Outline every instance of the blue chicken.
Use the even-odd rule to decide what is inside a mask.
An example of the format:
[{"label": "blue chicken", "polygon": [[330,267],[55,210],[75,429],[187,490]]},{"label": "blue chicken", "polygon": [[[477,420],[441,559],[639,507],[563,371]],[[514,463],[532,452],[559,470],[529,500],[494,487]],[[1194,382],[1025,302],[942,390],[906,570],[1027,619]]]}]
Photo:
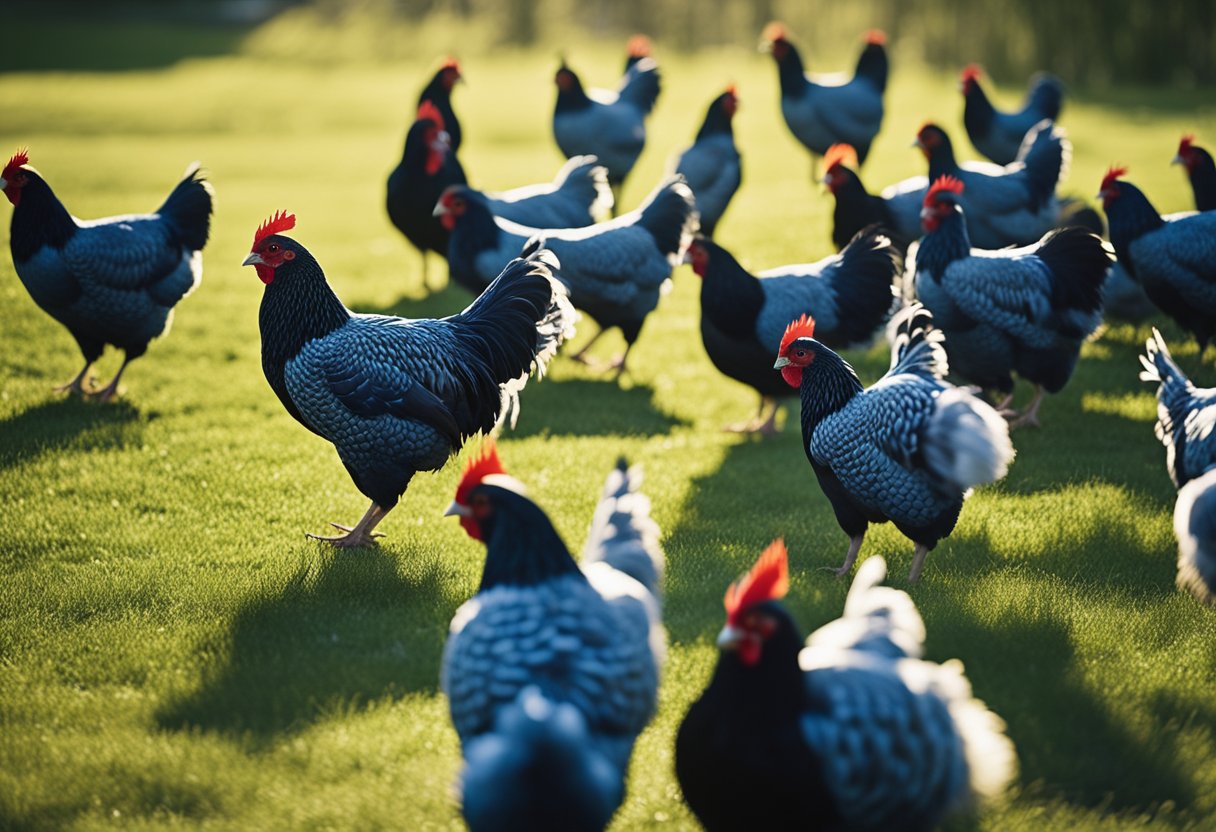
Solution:
[{"label": "blue chicken", "polygon": [[672,166],[673,172],[684,176],[696,199],[696,206],[700,216],[700,233],[711,238],[716,227],[741,183],[742,177],[741,159],[735,144],[732,121],[738,107],[736,88],[732,85],[711,103],[693,144],[676,157]]},{"label": "blue chicken", "polygon": [[943,380],[949,369],[940,331],[932,329],[932,315],[917,303],[902,310],[893,321],[895,336],[890,370],[872,386],[864,389],[851,365],[814,337],[815,322],[806,315],[788,325],[774,367],[781,370],[786,383],[800,391],[803,448],[843,531],[850,537],[850,547],[838,575],[846,574],[854,565],[869,524],[890,521],[917,545],[908,582],[919,580],[927,553],[953,531],[966,495],[973,487],[1002,479],[1014,455],[1006,423],[991,407],[967,391]]},{"label": "blue chicken", "polygon": [[1206,149],[1196,144],[1194,135],[1184,135],[1180,141],[1177,153],[1170,164],[1182,164],[1192,188],[1195,203],[1197,211],[1210,211],[1216,209],[1216,161]]},{"label": "blue chicken", "polygon": [[626,775],[634,741],[656,711],[659,674],[665,656],[665,633],[660,622],[660,599],[664,560],[647,498],[639,491],[640,473],[622,463],[608,476],[580,562],[576,562],[540,507],[528,498],[520,482],[506,475],[492,444],[481,457],[471,459],[447,514],[458,516],[467,533],[487,546],[484,570],[478,593],[456,612],[445,649],[441,678],[466,761],[461,777],[462,808],[471,830],[602,830],[624,797]]},{"label": "blue chicken", "polygon": [[[16,274],[39,307],[65,326],[77,342],[86,363],[77,375],[56,391],[90,395],[103,402],[113,399],[126,366],[145,353],[150,341],[168,332],[175,305],[196,288],[202,277],[202,249],[208,240],[213,192],[195,163],[155,213],[80,220],[71,215],[39,173],[28,165],[28,152],[17,151],[0,174],[0,187],[14,207],[10,243]],[[124,351],[124,360],[112,381],[98,392],[87,389],[90,368],[100,358],[107,343]]]},{"label": "blue chicken", "polygon": [[1179,541],[1178,584],[1206,603],[1211,603],[1216,595],[1216,388],[1197,388],[1174,362],[1160,333],[1154,328],[1152,337],[1147,340],[1140,379],[1157,384],[1158,416],[1155,431],[1166,448],[1167,471],[1179,491],[1175,507],[1175,530]]},{"label": "blue chicken", "polygon": [[540,228],[577,228],[593,225],[609,213],[613,206],[613,196],[606,179],[606,170],[594,156],[576,156],[566,162],[551,183],[523,186],[506,191],[485,193],[486,201],[494,215],[518,224]]},{"label": "blue chicken", "polygon": [[916,253],[915,285],[917,298],[929,309],[944,333],[952,370],[971,383],[1006,394],[1002,410],[1012,401],[1013,373],[1035,385],[1034,397],[1022,413],[1008,412],[1015,425],[1040,425],[1038,414],[1045,392],[1056,393],[1066,385],[1077,363],[1082,344],[1102,322],[1101,292],[1111,261],[1099,237],[1080,227],[1052,231],[1034,246],[993,251],[971,249],[969,217],[960,205],[964,184],[949,176],[937,180],[924,199],[923,219],[926,234]]},{"label": "blue chicken", "polygon": [[374,528],[398,502],[416,472],[437,470],[472,436],[517,416],[518,396],[531,370],[540,375],[563,340],[573,333],[573,314],[563,286],[552,277],[553,257],[535,248],[505,266],[501,274],[464,312],[442,319],[410,319],[350,312],[333,292],[320,265],[303,245],[281,233],[295,227],[295,216],[278,213],[259,228],[245,265],[253,265],[265,288],[259,312],[263,373],[288,413],[314,433],[332,442],[357,488],[373,502],[355,527],[333,523],[343,534],[332,537],[309,536],[344,548],[374,543]]},{"label": "blue chicken", "polygon": [[964,97],[964,127],[974,147],[996,165],[1007,165],[1015,161],[1027,133],[1042,120],[1056,121],[1062,108],[1064,89],[1059,79],[1048,73],[1038,73],[1031,78],[1026,97],[1020,109],[1004,113],[994,107],[979,82],[983,72],[978,65],[970,64],[963,70],[960,80],[960,87]]}]

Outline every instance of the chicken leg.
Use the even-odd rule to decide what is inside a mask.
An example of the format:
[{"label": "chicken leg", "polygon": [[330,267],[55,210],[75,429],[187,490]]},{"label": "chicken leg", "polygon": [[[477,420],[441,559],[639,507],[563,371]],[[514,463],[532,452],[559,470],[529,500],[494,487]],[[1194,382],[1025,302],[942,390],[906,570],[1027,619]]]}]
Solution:
[{"label": "chicken leg", "polygon": [[592,346],[604,333],[604,328],[600,328],[597,332],[576,354],[571,357],[574,361],[587,365],[591,363],[586,354]]},{"label": "chicken leg", "polygon": [[1014,413],[1010,420],[1010,429],[1025,426],[1032,427],[1042,427],[1037,415],[1045,394],[1043,388],[1039,385],[1035,385],[1035,390],[1033,398],[1024,411],[1019,414]]},{"label": "chicken leg", "polygon": [[93,392],[85,388],[86,377],[91,367],[93,362],[90,361],[85,364],[83,368],[71,381],[53,388],[53,391],[59,393],[67,393],[85,396]]},{"label": "chicken leg", "polygon": [[384,537],[383,533],[373,531],[374,527],[389,513],[373,502],[359,522],[353,528],[336,522],[329,524],[347,534],[332,536],[325,536],[306,533],[306,537],[316,540],[330,542],[334,547],[345,548],[374,545],[377,537]]},{"label": "chicken leg", "polygon": [[917,544],[915,549],[913,561],[908,580],[909,583],[916,583],[919,581],[924,564],[925,559],[929,550],[928,547],[922,544]]},{"label": "chicken leg", "polygon": [[108,403],[116,396],[120,379],[126,367],[131,360],[130,356],[126,356],[118,371],[112,381],[104,388],[89,394],[93,398],[102,403]]},{"label": "chicken leg", "polygon": [[850,537],[850,545],[844,562],[842,566],[834,569],[830,567],[820,567],[824,569],[831,571],[838,577],[842,577],[850,572],[855,563],[864,539],[864,532],[854,537]]},{"label": "chicken leg", "polygon": [[[778,406],[776,399],[768,396],[762,396],[756,416],[745,422],[726,426],[725,431],[739,433],[757,433],[763,436],[772,436],[777,434],[776,423],[776,418]],[[767,419],[762,416],[769,407]]]}]

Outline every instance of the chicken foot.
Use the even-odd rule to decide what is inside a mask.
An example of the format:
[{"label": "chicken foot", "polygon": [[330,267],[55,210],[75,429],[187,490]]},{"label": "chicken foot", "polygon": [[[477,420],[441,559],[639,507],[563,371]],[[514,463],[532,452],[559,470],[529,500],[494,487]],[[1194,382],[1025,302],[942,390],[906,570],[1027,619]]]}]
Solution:
[{"label": "chicken foot", "polygon": [[82,369],[71,381],[53,388],[53,392],[60,393],[68,393],[83,396],[91,395],[91,390],[86,389],[85,384],[90,380],[86,378],[93,362],[87,362]]},{"label": "chicken foot", "polygon": [[389,513],[373,502],[358,523],[353,528],[333,521],[329,524],[347,534],[332,536],[325,536],[306,533],[306,537],[315,540],[328,542],[336,547],[347,548],[371,545],[376,544],[376,538],[383,537],[383,533],[373,531],[374,527]]}]

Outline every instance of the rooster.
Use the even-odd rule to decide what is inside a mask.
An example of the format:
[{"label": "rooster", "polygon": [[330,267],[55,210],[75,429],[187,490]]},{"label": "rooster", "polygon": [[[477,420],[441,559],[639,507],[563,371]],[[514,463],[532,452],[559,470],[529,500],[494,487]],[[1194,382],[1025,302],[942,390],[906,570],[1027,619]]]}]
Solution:
[{"label": "rooster", "polygon": [[681,261],[697,225],[694,197],[680,176],[665,179],[640,207],[611,221],[579,229],[534,229],[495,219],[483,197],[465,187],[448,188],[435,209],[452,233],[448,259],[453,279],[476,293],[493,272],[514,256],[530,238],[540,237],[562,262],[557,277],[569,287],[571,303],[594,319],[602,328],[574,358],[580,361],[605,329],[619,326],[627,344],[625,353],[609,365],[623,374],[626,358],[647,317],[655,307],[675,265]]},{"label": "rooster", "polygon": [[1112,167],[1102,181],[1100,191],[1110,230],[1110,237],[1120,264],[1143,287],[1149,298],[1158,308],[1195,336],[1202,352],[1216,332],[1216,211],[1162,218],[1139,188],[1121,179],[1128,171],[1123,167]]},{"label": "rooster", "polygon": [[685,177],[696,198],[696,204],[700,217],[700,233],[711,238],[715,228],[741,183],[742,171],[740,156],[735,144],[732,123],[739,104],[736,90],[733,85],[712,101],[693,144],[676,157],[671,167],[674,172]]},{"label": "rooster", "polygon": [[449,57],[444,59],[439,69],[420,93],[417,104],[420,108],[425,102],[430,101],[438,110],[442,118],[443,127],[448,134],[450,149],[453,154],[459,150],[462,138],[461,126],[452,108],[451,97],[454,86],[464,79],[459,63],[455,58]]},{"label": "rooster", "polygon": [[825,174],[822,181],[835,198],[832,239],[838,250],[842,249],[863,229],[872,224],[878,224],[888,233],[896,246],[905,251],[921,235],[920,210],[929,183],[927,177],[921,176],[909,178],[886,188],[878,195],[868,194],[857,172],[859,164],[856,152],[849,144],[836,144],[829,148],[824,157]]},{"label": "rooster", "polygon": [[531,369],[540,375],[563,340],[573,334],[572,316],[565,290],[549,271],[557,262],[539,249],[506,265],[501,274],[464,312],[442,319],[412,319],[352,313],[332,291],[319,264],[303,245],[281,233],[294,228],[295,216],[278,213],[256,230],[251,252],[242,265],[253,265],[265,288],[259,312],[263,374],[288,412],[308,429],[333,443],[357,488],[373,502],[355,527],[331,524],[346,534],[331,537],[309,536],[344,548],[374,543],[374,528],[396,504],[416,472],[437,470],[474,433],[487,432],[518,412],[518,396]]},{"label": "rooster", "polygon": [[1175,529],[1179,542],[1178,585],[1190,591],[1203,602],[1211,604],[1216,593],[1216,388],[1197,388],[1174,362],[1160,333],[1154,327],[1152,336],[1147,340],[1140,379],[1157,384],[1158,416],[1155,432],[1166,448],[1167,471],[1179,492],[1175,507]]},{"label": "rooster", "polygon": [[974,148],[997,165],[1007,165],[1015,161],[1027,132],[1044,119],[1054,122],[1058,119],[1063,101],[1064,88],[1059,79],[1048,73],[1038,73],[1031,78],[1027,95],[1020,110],[1012,112],[1000,112],[993,106],[979,82],[983,72],[978,65],[970,64],[961,73],[960,86],[965,100],[963,122]]},{"label": "rooster", "polygon": [[[85,363],[78,375],[55,391],[92,396],[105,403],[116,397],[120,380],[128,364],[144,354],[151,340],[169,331],[174,307],[199,284],[202,274],[202,250],[209,236],[213,191],[195,162],[155,213],[80,221],[71,215],[39,173],[28,165],[28,152],[20,149],[0,172],[0,188],[14,207],[9,243],[16,273],[37,305],[68,329],[82,352]],[[112,381],[99,391],[88,390],[90,370],[108,343],[124,351],[124,360]]]},{"label": "rooster", "polygon": [[[618,204],[622,186],[644,148],[646,139],[645,120],[653,108],[660,91],[660,76],[657,63],[649,56],[639,55],[627,67],[620,86],[616,92],[598,89],[585,90],[578,76],[563,60],[555,76],[558,91],[553,118],[553,132],[558,147],[567,158],[589,154],[597,156],[608,170],[608,180]],[[630,48],[631,57],[637,49]]]},{"label": "rooster", "polygon": [[401,161],[391,173],[387,181],[386,206],[390,220],[421,253],[423,265],[423,280],[426,285],[428,268],[427,253],[433,251],[446,258],[449,233],[431,213],[436,201],[447,185],[467,183],[464,170],[452,149],[444,117],[432,102],[425,101],[418,109],[415,120],[408,132]]},{"label": "rooster", "polygon": [[925,234],[916,253],[915,285],[917,297],[931,312],[944,334],[951,368],[963,378],[986,389],[996,389],[1008,395],[1002,410],[1012,401],[1013,372],[1035,385],[1035,394],[1024,413],[1009,413],[1014,425],[1039,425],[1038,412],[1045,392],[1056,393],[1064,387],[1075,368],[1083,341],[1095,331],[1102,321],[1101,289],[1111,262],[1099,237],[1080,227],[1051,231],[1033,246],[995,251],[973,250],[968,235],[970,218],[960,206],[964,183],[949,176],[938,179],[925,197],[923,215]]},{"label": "rooster", "polygon": [[613,204],[613,197],[606,180],[606,170],[594,156],[576,156],[566,162],[551,183],[525,186],[502,192],[489,193],[485,195],[491,210],[495,216],[523,225],[545,228],[573,228],[591,225],[610,212]]},{"label": "rooster", "polygon": [[469,536],[486,544],[485,568],[477,594],[456,612],[444,654],[441,680],[466,760],[461,777],[462,809],[471,830],[602,830],[624,798],[626,773],[635,740],[655,712],[666,638],[660,620],[660,592],[664,560],[647,498],[639,492],[640,472],[621,463],[608,477],[579,565],[539,506],[529,499],[518,481],[506,475],[492,445],[482,457],[470,461],[447,514],[457,515]]},{"label": "rooster", "polygon": [[1064,178],[1072,148],[1060,129],[1042,121],[1027,135],[1020,159],[1004,168],[982,162],[961,164],[956,161],[949,136],[938,126],[929,122],[920,129],[915,142],[929,161],[929,180],[934,182],[944,175],[955,177],[966,185],[966,195],[960,202],[968,216],[968,229],[974,246],[984,249],[996,249],[1011,245],[1027,245],[1039,239],[1057,224],[1062,207],[1055,195],[1057,184]]},{"label": "rooster", "polygon": [[1177,153],[1171,164],[1183,164],[1193,191],[1197,210],[1202,212],[1216,209],[1216,165],[1210,153],[1194,143],[1194,135],[1186,135],[1181,139]]},{"label": "rooster", "polygon": [[893,321],[895,336],[890,370],[877,383],[864,390],[852,367],[843,358],[814,338],[815,321],[805,316],[791,323],[784,334],[774,367],[781,370],[786,383],[800,391],[804,450],[850,544],[844,564],[835,572],[842,576],[853,567],[869,523],[891,521],[917,545],[908,582],[918,581],[928,552],[954,529],[965,498],[971,488],[1001,479],[1014,455],[1006,422],[988,405],[967,391],[944,382],[948,367],[940,330],[933,330],[931,314],[917,303],[904,308]]},{"label": "rooster", "polygon": [[677,732],[675,754],[676,775],[688,805],[707,830],[929,830],[952,812],[999,797],[1017,773],[1016,753],[1000,718],[974,697],[960,661],[938,664],[923,659],[924,622],[906,592],[880,585],[887,574],[883,557],[871,557],[861,566],[848,593],[842,617],[817,629],[803,645],[796,623],[780,602],[789,586],[786,548],[778,539],[761,556],[750,572],[726,590],[727,622],[716,640],[720,653],[709,685],[688,711]]},{"label": "rooster", "polygon": [[838,349],[866,343],[887,317],[893,305],[894,283],[902,271],[902,258],[876,226],[862,231],[841,253],[812,264],[786,266],[753,275],[747,272],[727,250],[707,239],[694,240],[687,254],[695,272],[701,277],[701,333],[706,352],[720,372],[755,389],[762,397],[756,419],[731,430],[776,434],[777,399],[793,395],[793,391],[772,371],[772,357],[779,347],[786,323],[802,314],[810,314],[818,323],[821,342]]},{"label": "rooster", "polygon": [[783,23],[771,22],[764,30],[763,43],[777,63],[781,90],[781,111],[787,125],[795,137],[815,156],[823,156],[832,144],[847,143],[855,148],[860,162],[864,163],[872,143],[881,128],[884,110],[883,100],[889,68],[884,34],[876,29],[867,33],[866,42],[851,80],[837,76],[813,78],[805,73],[801,57],[789,39],[787,30]]}]

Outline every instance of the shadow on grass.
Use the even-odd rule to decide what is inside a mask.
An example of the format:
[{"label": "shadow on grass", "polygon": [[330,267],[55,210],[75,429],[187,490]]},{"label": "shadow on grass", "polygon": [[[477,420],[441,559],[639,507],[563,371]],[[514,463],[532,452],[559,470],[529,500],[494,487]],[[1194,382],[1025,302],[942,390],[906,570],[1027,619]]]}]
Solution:
[{"label": "shadow on grass", "polygon": [[622,388],[610,376],[598,380],[578,379],[531,381],[521,396],[520,418],[511,435],[521,437],[545,434],[565,436],[651,436],[669,433],[675,428],[688,425],[685,420],[659,409],[655,402],[655,390],[650,386],[639,384]]},{"label": "shadow on grass", "polygon": [[[157,715],[161,727],[173,730],[193,727],[251,736],[255,741],[268,741],[277,734],[297,731],[328,714],[357,709],[376,699],[437,690],[443,644],[457,602],[445,595],[441,561],[432,553],[409,551],[396,556],[377,547],[353,551],[337,550],[304,555],[307,560],[281,590],[250,602],[233,620],[226,645],[216,648],[214,663],[197,690],[168,705]],[[399,572],[399,557],[411,567],[408,577]]]},{"label": "shadow on grass", "polygon": [[57,398],[35,406],[0,423],[0,470],[16,467],[43,454],[69,449],[82,451],[119,449],[139,445],[145,421],[157,417],[154,413],[142,415],[138,408],[124,400],[104,405],[75,398]]}]

